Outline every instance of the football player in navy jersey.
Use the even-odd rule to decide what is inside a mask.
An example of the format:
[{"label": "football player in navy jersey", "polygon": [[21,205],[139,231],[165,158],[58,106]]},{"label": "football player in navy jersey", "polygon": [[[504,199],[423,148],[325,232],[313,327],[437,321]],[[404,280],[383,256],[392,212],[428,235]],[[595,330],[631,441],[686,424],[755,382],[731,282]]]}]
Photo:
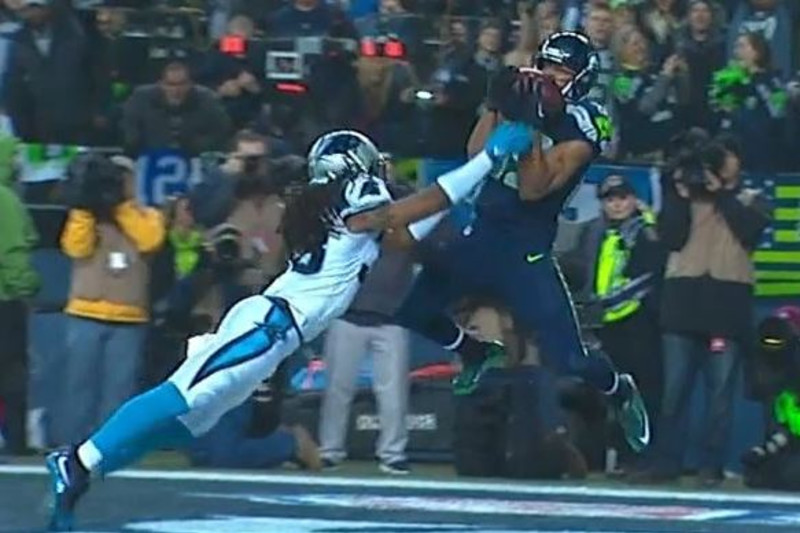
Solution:
[{"label": "football player in navy jersey", "polygon": [[472,153],[480,152],[491,131],[506,120],[523,121],[530,125],[534,136],[532,151],[518,161],[509,159],[486,180],[476,200],[476,219],[467,231],[448,245],[427,264],[400,311],[398,319],[404,326],[425,334],[461,356],[465,368],[455,382],[456,394],[472,393],[486,369],[500,365],[504,352],[500,344],[481,342],[466,335],[445,313],[448,306],[465,294],[483,294],[507,307],[519,328],[534,336],[546,365],[559,374],[576,376],[610,397],[629,444],[636,452],[645,448],[650,440],[648,417],[633,377],[615,372],[607,357],[586,354],[571,298],[552,254],[559,214],[588,167],[598,157],[611,137],[612,127],[604,107],[585,98],[594,81],[598,59],[587,37],[577,32],[560,32],[551,36],[541,44],[530,68],[505,70],[490,90],[491,110],[483,115],[474,129],[468,149]]}]

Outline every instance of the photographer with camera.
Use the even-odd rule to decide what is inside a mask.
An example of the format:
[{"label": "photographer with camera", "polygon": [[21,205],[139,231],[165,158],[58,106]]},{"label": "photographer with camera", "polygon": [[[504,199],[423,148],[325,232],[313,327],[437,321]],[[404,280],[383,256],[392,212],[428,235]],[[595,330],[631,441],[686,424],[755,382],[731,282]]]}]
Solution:
[{"label": "photographer with camera", "polygon": [[[249,130],[243,130],[235,137],[233,149],[219,167],[212,169],[190,192],[191,209],[198,224],[208,232],[207,239],[211,244],[211,261],[217,273],[224,275],[223,292],[212,298],[222,305],[210,304],[215,309],[214,316],[218,315],[231,303],[243,295],[257,292],[284,268],[283,242],[278,229],[284,212],[283,192],[300,169],[304,168],[304,159],[293,156],[271,159],[268,139]],[[215,275],[215,285],[223,279]]]},{"label": "photographer with camera", "polygon": [[770,220],[771,212],[759,191],[740,188],[740,159],[735,146],[724,138],[712,139],[702,130],[692,130],[678,137],[669,151],[669,160],[663,175],[664,202],[659,221],[662,241],[669,250],[661,301],[661,324],[663,336],[664,388],[655,466],[642,477],[649,481],[669,481],[682,474],[686,430],[681,426],[697,372],[702,370],[705,379],[707,406],[702,463],[698,481],[705,487],[715,486],[723,480],[723,470],[733,415],[733,401],[739,368],[745,351],[752,340],[754,267],[750,256]]},{"label": "photographer with camera", "polygon": [[65,353],[67,357],[63,375],[63,410],[53,421],[62,428],[57,433],[61,442],[71,442],[93,428],[136,391],[139,365],[142,357],[149,309],[148,294],[150,271],[149,256],[161,247],[166,235],[162,215],[157,210],[137,205],[134,194],[134,165],[129,159],[117,155],[110,159],[97,155],[88,155],[75,161],[69,181],[70,209],[61,237],[61,248],[72,260],[72,275],[68,302],[64,311],[67,316]]},{"label": "photographer with camera", "polygon": [[757,350],[752,364],[754,377],[750,392],[763,403],[767,420],[767,429],[764,441],[743,454],[741,460],[744,467],[744,484],[752,488],[796,491],[800,489],[800,308],[793,306],[785,306],[778,309],[759,324]]}]

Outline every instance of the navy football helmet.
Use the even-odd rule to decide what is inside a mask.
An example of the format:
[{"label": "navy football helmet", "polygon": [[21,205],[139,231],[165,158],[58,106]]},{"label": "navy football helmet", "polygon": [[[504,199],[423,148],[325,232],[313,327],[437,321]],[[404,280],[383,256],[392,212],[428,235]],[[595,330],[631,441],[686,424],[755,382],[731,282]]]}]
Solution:
[{"label": "navy football helmet", "polygon": [[570,31],[556,32],[546,39],[540,46],[532,64],[541,71],[548,63],[563,66],[572,70],[575,74],[573,78],[561,91],[565,98],[569,100],[577,100],[583,97],[588,93],[596,79],[600,64],[599,59],[588,37],[582,33]]},{"label": "navy football helmet", "polygon": [[359,132],[351,130],[338,130],[323,135],[316,140],[309,151],[308,157],[309,183],[322,185],[335,181],[352,179],[362,174],[366,174],[380,178],[384,178],[385,160],[373,142],[366,136]]}]

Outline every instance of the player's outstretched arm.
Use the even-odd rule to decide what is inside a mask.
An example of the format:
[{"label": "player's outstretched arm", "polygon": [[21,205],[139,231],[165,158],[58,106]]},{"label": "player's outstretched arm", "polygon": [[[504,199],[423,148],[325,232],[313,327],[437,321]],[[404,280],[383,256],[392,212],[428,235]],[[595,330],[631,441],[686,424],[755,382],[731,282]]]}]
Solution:
[{"label": "player's outstretched arm", "polygon": [[431,231],[441,217],[441,212],[467,198],[491,171],[496,162],[501,161],[509,157],[517,157],[530,151],[532,140],[528,127],[522,124],[508,123],[496,129],[487,142],[484,150],[460,167],[439,177],[435,183],[418,192],[399,201],[352,217],[348,219],[348,230],[355,232],[377,231],[404,232],[406,227],[415,240],[420,240]]},{"label": "player's outstretched arm", "polygon": [[412,223],[440,213],[467,197],[472,190],[482,181],[492,168],[494,162],[484,150],[462,166],[439,177],[436,182],[415,193],[400,200],[351,217],[347,221],[348,229],[353,232],[384,231],[389,230],[395,232],[402,230]]}]

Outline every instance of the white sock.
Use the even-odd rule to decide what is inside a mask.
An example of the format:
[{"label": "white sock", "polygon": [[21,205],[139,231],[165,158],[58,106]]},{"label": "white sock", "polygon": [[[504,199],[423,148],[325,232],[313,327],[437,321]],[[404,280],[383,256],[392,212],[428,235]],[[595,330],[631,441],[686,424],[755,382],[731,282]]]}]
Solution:
[{"label": "white sock", "polygon": [[82,465],[90,472],[96,472],[101,464],[103,458],[101,453],[93,443],[91,440],[87,440],[77,448],[77,456]]},{"label": "white sock", "polygon": [[614,381],[612,386],[609,390],[605,391],[604,390],[604,394],[608,396],[612,396],[615,395],[619,387],[619,383],[620,379],[619,377],[619,373],[615,372],[614,375]]}]

